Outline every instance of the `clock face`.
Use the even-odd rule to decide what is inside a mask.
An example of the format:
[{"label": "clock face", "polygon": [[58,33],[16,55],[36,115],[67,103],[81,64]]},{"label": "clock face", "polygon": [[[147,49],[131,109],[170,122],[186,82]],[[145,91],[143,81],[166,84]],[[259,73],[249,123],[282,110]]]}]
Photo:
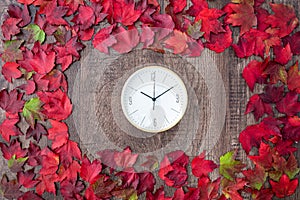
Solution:
[{"label": "clock face", "polygon": [[186,88],[183,82],[177,74],[166,68],[159,66],[149,66],[138,70],[131,75],[126,81],[122,90],[121,101],[122,109],[126,117],[131,124],[142,131],[154,133],[168,130],[177,124],[182,118],[186,110],[188,101],[188,97]]}]

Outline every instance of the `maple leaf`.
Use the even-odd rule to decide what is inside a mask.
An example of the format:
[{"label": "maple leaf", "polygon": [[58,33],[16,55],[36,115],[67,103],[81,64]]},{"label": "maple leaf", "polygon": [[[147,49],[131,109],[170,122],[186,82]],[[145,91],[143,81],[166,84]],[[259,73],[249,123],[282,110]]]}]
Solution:
[{"label": "maple leaf", "polygon": [[268,103],[276,103],[280,101],[284,96],[284,86],[277,87],[277,86],[273,84],[271,85],[266,85],[264,89],[264,93],[260,94],[259,95],[259,96],[263,102]]},{"label": "maple leaf", "polygon": [[155,34],[153,30],[150,27],[143,25],[142,29],[141,29],[142,31],[140,40],[142,44],[143,43],[144,43],[143,48],[147,48],[154,43],[154,38]]},{"label": "maple leaf", "polygon": [[78,10],[78,14],[74,16],[74,17],[71,21],[75,23],[75,24],[79,24],[81,29],[85,30],[91,27],[95,22],[96,17],[95,16],[93,8],[89,6],[80,6]]},{"label": "maple leaf", "polygon": [[55,91],[59,89],[61,89],[66,92],[68,91],[68,86],[65,75],[60,71],[55,69],[48,73],[49,74],[43,75],[36,74],[33,76],[35,83],[36,83],[39,90],[46,91]]},{"label": "maple leaf", "polygon": [[14,78],[15,79],[20,78],[22,75],[21,71],[18,68],[19,66],[20,65],[14,62],[9,62],[5,63],[2,67],[2,73],[5,78],[8,82],[12,83],[12,79]]},{"label": "maple leaf", "polygon": [[116,43],[112,45],[112,48],[121,54],[130,52],[133,48],[137,46],[140,40],[140,38],[138,30],[134,27],[131,29],[129,29],[127,30],[122,27],[118,27],[115,32],[114,36],[117,42]]},{"label": "maple leaf", "polygon": [[40,74],[46,74],[48,73],[54,68],[55,64],[55,53],[56,52],[52,51],[46,53],[43,49],[39,49],[37,53],[34,54],[32,58],[27,61],[30,65],[34,71]]},{"label": "maple leaf", "polygon": [[84,0],[58,0],[58,4],[62,6],[66,6],[70,9],[69,10],[67,14],[70,15],[77,11],[78,11],[79,4],[80,5],[84,5]]},{"label": "maple leaf", "polygon": [[110,47],[117,42],[117,41],[114,36],[111,35],[111,33],[115,26],[113,25],[106,27],[99,30],[100,31],[96,33],[93,40],[93,44],[94,48],[98,49],[101,52],[108,54],[108,47]]},{"label": "maple leaf", "polygon": [[170,5],[173,9],[174,14],[175,14],[179,13],[183,11],[187,4],[187,0],[170,0],[170,2],[169,7]]},{"label": "maple leaf", "polygon": [[23,195],[18,198],[18,200],[25,200],[29,199],[34,200],[43,200],[43,198],[42,198],[36,194],[32,191],[29,191],[23,194]]},{"label": "maple leaf", "polygon": [[280,81],[285,84],[287,83],[287,73],[284,66],[276,62],[272,61],[270,61],[267,65],[263,73],[269,75],[269,81],[271,84],[275,84],[279,81]]},{"label": "maple leaf", "polygon": [[238,191],[244,188],[244,187],[247,183],[246,181],[240,178],[238,178],[233,181],[231,181],[227,179],[223,179],[221,184],[223,188],[222,191],[222,192],[228,200],[230,197],[230,199],[239,200],[243,200],[243,199]]},{"label": "maple leaf", "polygon": [[13,114],[17,113],[22,109],[24,105],[24,101],[22,99],[23,94],[20,93],[15,89],[9,92],[5,89],[4,89],[0,91],[0,107],[7,112]]},{"label": "maple leaf", "polygon": [[242,75],[245,80],[251,91],[253,91],[255,84],[257,83],[261,84],[265,82],[267,77],[265,73],[264,75],[263,73],[269,61],[269,59],[267,59],[262,62],[259,62],[255,60],[251,61],[244,69]]},{"label": "maple leaf", "polygon": [[188,35],[187,37],[186,33],[176,30],[174,30],[173,35],[168,38],[164,43],[166,47],[167,48],[172,49],[174,54],[179,54],[184,52],[188,47],[187,40],[188,42]]},{"label": "maple leaf", "polygon": [[152,192],[147,191],[146,194],[146,199],[149,200],[172,200],[172,198],[171,197],[167,197],[165,196],[164,187],[162,186],[156,190],[154,194],[150,193]]},{"label": "maple leaf", "polygon": [[35,166],[40,165],[42,159],[40,155],[41,154],[41,150],[40,147],[36,145],[30,141],[30,142],[28,150],[28,157],[27,164],[30,166]]},{"label": "maple leaf", "polygon": [[35,185],[40,181],[35,180],[34,178],[36,174],[34,173],[34,169],[32,169],[24,172],[22,171],[23,172],[18,172],[17,175],[18,183],[23,186],[27,188],[31,188],[35,187]]},{"label": "maple leaf", "polygon": [[114,153],[114,159],[117,166],[123,168],[123,169],[132,167],[135,164],[138,157],[138,154],[133,154],[130,148],[128,147],[121,152],[118,152]]},{"label": "maple leaf", "polygon": [[16,0],[20,3],[30,5],[35,1],[37,0]]},{"label": "maple leaf", "polygon": [[35,124],[35,120],[42,120],[44,119],[44,115],[41,112],[41,108],[42,104],[39,98],[32,98],[26,102],[23,109],[22,114],[27,122],[28,122],[31,127],[34,128]]},{"label": "maple leaf", "polygon": [[8,40],[3,42],[3,51],[1,55],[2,60],[5,62],[16,62],[18,60],[22,60],[23,58],[23,54],[21,49],[20,51],[20,47],[24,41],[20,40]]},{"label": "maple leaf", "polygon": [[300,113],[300,102],[298,100],[298,94],[296,92],[292,91],[293,92],[288,92],[284,98],[280,101],[277,104],[276,102],[276,107],[278,111],[287,115],[290,116],[296,115],[299,111]]},{"label": "maple leaf", "polygon": [[299,173],[300,169],[299,167],[298,169],[298,163],[294,155],[294,154],[291,153],[289,157],[283,170],[285,174],[287,174],[290,179],[292,179]]},{"label": "maple leaf", "polygon": [[62,92],[60,89],[54,92],[37,92],[37,94],[40,100],[44,103],[43,108],[45,110],[41,111],[50,119],[58,120],[59,121],[65,119],[71,114],[72,110],[72,105],[66,93]]},{"label": "maple leaf", "polygon": [[289,5],[279,4],[272,4],[271,2],[270,6],[274,13],[274,15],[269,15],[266,21],[270,26],[278,31],[277,35],[281,38],[288,35],[298,26],[299,22],[299,21],[295,13],[295,11],[293,7]]},{"label": "maple leaf", "polygon": [[205,47],[209,48],[211,50],[215,51],[216,53],[220,53],[224,51],[231,46],[232,42],[232,32],[229,26],[225,26],[224,31],[217,34],[212,33],[210,36],[209,41],[205,43]]},{"label": "maple leaf", "polygon": [[203,8],[196,17],[195,20],[196,22],[200,20],[201,20],[202,24],[201,25],[201,31],[204,32],[204,38],[208,41],[210,41],[210,34],[213,33],[217,34],[221,32],[225,32],[225,31],[222,26],[222,23],[217,19],[220,18],[223,14],[224,16],[225,12],[221,10],[213,8],[214,9],[204,8]]},{"label": "maple leaf", "polygon": [[55,181],[56,183],[59,179],[57,174],[51,174],[47,175],[42,175],[36,179],[40,181],[36,186],[36,193],[40,195],[41,195],[45,192],[47,192],[51,193],[56,194]]},{"label": "maple leaf", "polygon": [[3,139],[8,142],[10,141],[11,136],[15,136],[22,135],[21,131],[20,130],[16,125],[19,121],[19,118],[17,117],[15,118],[5,119],[0,125],[0,133]]},{"label": "maple leaf", "polygon": [[55,174],[58,169],[59,161],[59,156],[56,154],[51,150],[47,147],[42,150],[41,150],[40,154],[41,158],[41,163],[42,167],[39,172],[39,174],[44,175]]},{"label": "maple leaf", "polygon": [[5,39],[10,40],[12,36],[16,35],[16,34],[20,33],[20,29],[17,25],[22,21],[22,19],[9,17],[2,23],[1,30],[2,28],[3,37],[4,35]]},{"label": "maple leaf", "polygon": [[16,140],[12,140],[9,145],[3,144],[5,143],[0,143],[0,147],[3,154],[3,157],[8,160],[15,156],[16,159],[23,158],[26,156],[27,152],[27,150],[21,148],[21,144],[18,140],[14,139]]},{"label": "maple leaf", "polygon": [[152,171],[158,168],[159,166],[158,158],[155,156],[147,156],[146,158],[147,160],[143,163],[140,165],[147,168]]},{"label": "maple leaf", "polygon": [[154,187],[156,182],[155,179],[154,175],[150,172],[140,172],[142,173],[138,173],[139,179],[139,183],[137,187],[137,193],[140,194],[141,194],[147,191],[152,192],[154,191]]},{"label": "maple leaf", "polygon": [[183,189],[181,188],[180,188],[176,190],[174,194],[173,199],[177,199],[180,200],[178,199],[187,200],[199,200],[200,198],[200,188],[188,188],[188,192],[184,193]]},{"label": "maple leaf", "polygon": [[271,118],[264,118],[263,121],[258,124],[247,126],[245,130],[244,130],[240,133],[239,140],[243,148],[246,152],[247,153],[249,153],[253,146],[254,147],[259,147],[263,138],[267,140],[272,136],[281,136],[280,131],[277,125],[279,124],[267,124],[269,123],[268,121],[273,119]]},{"label": "maple leaf", "polygon": [[120,184],[121,189],[131,188],[135,190],[136,190],[139,183],[139,177],[138,175],[133,168],[127,168],[126,171],[121,171],[115,174],[122,182],[121,186]]},{"label": "maple leaf", "polygon": [[28,95],[30,95],[34,93],[36,89],[36,86],[34,81],[32,80],[27,80],[27,83],[20,85],[18,88],[22,90],[25,90],[25,93]]},{"label": "maple leaf", "polygon": [[208,8],[208,4],[206,0],[191,0],[192,4],[192,6],[188,9],[187,13],[192,16],[195,17],[201,12],[199,11],[201,11],[206,8]]},{"label": "maple leaf", "polygon": [[[94,194],[92,195],[99,198],[103,198],[103,199],[112,197],[112,196],[111,192],[114,190],[117,185],[117,183],[109,178],[109,177],[103,174],[101,174],[99,179],[93,184],[88,189],[85,194],[88,196]],[[92,199],[90,198],[86,197],[89,199]]]},{"label": "maple leaf", "polygon": [[81,152],[79,148],[77,143],[73,141],[69,140],[66,143],[54,151],[59,154],[60,158],[61,164],[66,167],[69,166],[72,162],[73,158],[75,158],[79,160],[81,160]]},{"label": "maple leaf", "polygon": [[105,149],[107,150],[103,150],[96,153],[100,156],[101,163],[106,166],[111,167],[109,168],[116,169],[117,167],[117,165],[115,161],[115,156],[113,155],[117,152],[115,150]]},{"label": "maple leaf", "polygon": [[78,177],[78,174],[80,171],[81,166],[80,165],[78,162],[78,161],[73,160],[70,164],[66,166],[64,165],[60,165],[58,172],[59,177],[60,181],[66,180],[71,181],[76,181]]},{"label": "maple leaf", "polygon": [[289,69],[288,74],[287,82],[288,88],[289,90],[294,91],[294,90],[298,93],[300,93],[300,73],[299,68],[298,61]]},{"label": "maple leaf", "polygon": [[52,140],[52,149],[55,149],[60,147],[67,143],[69,136],[68,132],[68,128],[66,124],[62,122],[59,122],[54,120],[50,120],[51,126],[53,126],[49,129],[48,130],[48,139]]},{"label": "maple leaf", "polygon": [[229,152],[220,157],[220,165],[219,170],[221,175],[225,177],[227,179],[233,181],[235,176],[235,173],[239,173],[241,170],[241,169],[245,167],[245,166],[242,162],[235,159],[235,153],[236,152],[233,151]]},{"label": "maple leaf", "polygon": [[255,189],[252,193],[252,196],[251,196],[253,200],[272,200],[273,195],[274,197],[272,190],[270,189],[262,189],[258,191],[256,190]]},{"label": "maple leaf", "polygon": [[14,5],[9,5],[8,10],[9,16],[13,18],[22,19],[22,20],[18,25],[19,27],[23,27],[30,23],[31,19],[30,12],[29,14],[28,6],[26,6],[26,5],[21,8],[21,7]]},{"label": "maple leaf", "polygon": [[290,44],[288,43],[285,47],[279,46],[274,46],[273,48],[275,56],[275,61],[283,65],[287,64],[292,58],[292,54],[293,55],[291,51]]},{"label": "maple leaf", "polygon": [[275,182],[271,180],[270,181],[271,186],[273,191],[277,197],[282,198],[292,195],[295,191],[298,185],[298,179],[295,179],[291,181],[286,174],[283,174],[280,179],[279,182]]},{"label": "maple leaf", "polygon": [[225,22],[232,25],[233,26],[240,26],[240,36],[241,36],[252,28],[252,27],[257,25],[257,19],[254,13],[254,9],[253,6],[249,5],[248,3],[234,4],[231,3],[225,6],[229,8],[225,8],[227,9],[231,9],[233,13],[229,13],[226,17]]},{"label": "maple leaf", "polygon": [[102,169],[102,165],[100,161],[99,160],[95,160],[91,163],[89,159],[86,157],[84,157],[82,161],[80,173],[80,177],[84,180],[90,183],[91,184],[95,183],[100,177],[101,176],[100,173]]},{"label": "maple leaf", "polygon": [[300,36],[300,32],[296,32],[295,34],[291,35],[289,35],[283,38],[283,42],[285,45],[289,44],[290,46],[291,52],[295,55],[299,55],[300,53],[300,44],[299,40]]},{"label": "maple leaf", "polygon": [[11,172],[16,173],[20,171],[23,171],[24,169],[23,167],[25,163],[28,159],[28,157],[20,158],[17,159],[15,153],[8,161],[7,163],[9,168]]},{"label": "maple leaf", "polygon": [[1,180],[0,185],[1,196],[8,199],[16,199],[22,195],[23,194],[20,190],[20,187],[17,181],[18,180],[9,180],[7,176],[5,175],[3,175]]},{"label": "maple leaf", "polygon": [[82,181],[75,181],[65,180],[61,182],[60,186],[61,186],[60,190],[64,199],[70,199],[68,200],[75,199],[82,199],[81,193],[84,189],[85,187]]},{"label": "maple leaf", "polygon": [[46,20],[49,24],[54,25],[63,25],[68,26],[68,22],[63,18],[67,13],[68,11],[68,7],[64,6],[58,6],[56,5],[56,1],[48,1],[48,3],[44,3],[45,7],[44,9],[40,9],[40,14],[42,14],[43,10],[46,16]]},{"label": "maple leaf", "polygon": [[253,188],[257,190],[260,190],[265,182],[267,178],[267,174],[264,168],[258,165],[256,165],[254,169],[250,169],[243,171],[242,172],[249,182],[249,185]]},{"label": "maple leaf", "polygon": [[205,152],[204,152],[197,156],[193,159],[191,163],[192,171],[193,175],[197,177],[208,176],[208,174],[214,170],[217,166],[214,162],[209,160],[205,160]]},{"label": "maple leaf", "polygon": [[210,177],[203,177],[198,179],[198,187],[200,190],[200,200],[212,199],[216,199],[219,195],[219,190],[221,178],[219,178],[212,182],[209,178]]},{"label": "maple leaf", "polygon": [[254,156],[248,156],[250,160],[251,160],[257,165],[262,167],[266,170],[270,170],[273,166],[273,159],[272,155],[274,152],[269,145],[264,143],[265,142],[261,142],[259,149],[259,151],[258,155]]},{"label": "maple leaf", "polygon": [[249,114],[247,113],[253,112],[255,119],[257,122],[264,114],[271,115],[273,114],[272,106],[270,104],[263,102],[262,98],[258,94],[254,94],[254,95],[250,97],[249,101],[246,108],[245,114]]}]

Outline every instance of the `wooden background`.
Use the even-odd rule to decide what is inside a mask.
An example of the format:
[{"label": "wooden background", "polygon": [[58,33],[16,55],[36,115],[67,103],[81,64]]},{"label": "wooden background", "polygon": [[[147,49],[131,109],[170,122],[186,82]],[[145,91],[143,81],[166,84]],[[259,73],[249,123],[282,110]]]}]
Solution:
[{"label": "wooden background", "polygon": [[[249,164],[238,142],[238,135],[246,126],[254,123],[253,117],[244,115],[245,108],[247,101],[251,95],[241,75],[243,69],[251,59],[238,59],[231,48],[220,54],[206,50],[201,57],[194,59],[185,58],[169,53],[161,54],[150,51],[138,49],[128,54],[122,55],[113,54],[109,56],[99,53],[88,44],[87,48],[83,51],[81,61],[74,64],[66,73],[69,85],[69,92],[74,108],[72,115],[67,121],[72,139],[79,143],[83,152],[92,158],[97,157],[95,153],[100,150],[110,148],[121,150],[127,146],[131,147],[133,151],[140,154],[140,163],[148,155],[154,155],[161,157],[166,153],[176,149],[184,150],[189,156],[194,156],[206,149],[209,158],[218,162],[218,158],[229,150],[239,149],[239,159]],[[128,76],[135,70],[149,64],[157,64],[165,66],[180,74],[187,87],[190,99],[187,113],[181,122],[169,131],[159,134],[146,134],[133,128],[125,119],[120,108],[120,94],[123,84]],[[285,3],[293,5],[299,17],[300,4],[299,0],[277,0],[272,3]],[[229,0],[215,0],[209,2],[210,7],[222,8]],[[5,0],[0,2],[1,22],[10,0]],[[0,157],[0,168],[1,174],[8,172],[6,161]],[[9,87],[1,74],[0,81],[0,89]],[[286,199],[295,200],[300,199],[299,187],[296,194]],[[160,0],[163,12],[167,2]],[[0,110],[0,122],[4,117],[4,113]],[[45,199],[55,199],[51,195]],[[299,159],[300,150],[296,155]],[[234,35],[239,35],[235,30]]]}]

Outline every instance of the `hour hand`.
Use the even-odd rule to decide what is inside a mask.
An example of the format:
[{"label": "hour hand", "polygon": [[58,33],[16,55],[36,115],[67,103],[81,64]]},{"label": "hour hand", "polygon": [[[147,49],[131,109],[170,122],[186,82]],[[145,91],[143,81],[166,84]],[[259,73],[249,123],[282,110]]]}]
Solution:
[{"label": "hour hand", "polygon": [[155,98],[152,97],[145,93],[141,91],[140,93],[146,96],[152,100],[153,101],[155,101]]}]

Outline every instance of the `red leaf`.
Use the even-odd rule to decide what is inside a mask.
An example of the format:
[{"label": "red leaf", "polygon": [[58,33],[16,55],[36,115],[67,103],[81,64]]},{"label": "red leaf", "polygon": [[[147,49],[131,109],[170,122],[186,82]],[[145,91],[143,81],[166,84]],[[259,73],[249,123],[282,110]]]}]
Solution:
[{"label": "red leaf", "polygon": [[135,163],[138,157],[138,154],[132,154],[131,149],[128,147],[121,152],[117,152],[114,154],[114,158],[115,162],[118,167],[122,167],[124,169],[132,167]]},{"label": "red leaf", "polygon": [[201,20],[202,24],[201,29],[202,32],[204,32],[204,38],[208,41],[210,41],[210,34],[213,33],[217,34],[223,32],[225,32],[220,21],[218,21],[218,18],[225,14],[224,11],[218,9],[212,8],[214,9],[203,8],[196,17],[195,20],[195,22]]},{"label": "red leaf", "polygon": [[27,61],[31,66],[34,71],[40,74],[46,74],[48,73],[54,68],[55,64],[55,52],[51,51],[46,53],[43,49],[39,49],[38,52],[33,55],[32,59],[30,59]]},{"label": "red leaf", "polygon": [[39,172],[39,174],[43,175],[47,175],[51,174],[51,175],[55,174],[58,169],[59,161],[59,156],[53,152],[47,147],[42,150],[41,151],[40,156],[42,157],[41,162],[42,167]]},{"label": "red leaf", "polygon": [[12,78],[16,79],[17,78],[21,77],[22,75],[21,70],[20,72],[18,68],[19,66],[20,65],[14,62],[8,62],[6,63],[2,66],[2,73],[7,81],[11,83],[12,82]]},{"label": "red leaf", "polygon": [[29,24],[31,20],[31,18],[30,14],[28,10],[28,6],[25,5],[22,9],[21,7],[14,5],[10,5],[8,9],[8,12],[10,16],[11,17],[19,19],[23,19],[22,20],[18,25],[19,27],[23,27]]},{"label": "red leaf", "polygon": [[59,154],[61,162],[61,164],[65,166],[65,167],[69,166],[72,162],[73,158],[75,158],[79,160],[81,160],[81,152],[79,148],[77,143],[73,141],[69,140],[68,139],[67,143],[55,150],[55,152]]},{"label": "red leaf", "polygon": [[153,195],[152,193],[147,191],[146,195],[146,199],[149,200],[172,200],[172,198],[168,197],[165,196],[164,188],[162,185],[161,187],[157,189],[155,193]]},{"label": "red leaf", "polygon": [[192,171],[193,175],[197,177],[208,176],[208,174],[214,170],[217,166],[214,162],[209,160],[205,160],[205,151],[198,156],[193,159],[191,163]]},{"label": "red leaf", "polygon": [[16,159],[20,158],[24,158],[26,156],[27,152],[27,150],[21,148],[21,143],[17,140],[12,140],[9,145],[3,144],[5,143],[0,143],[0,147],[3,154],[3,157],[8,160],[12,158],[15,154]]},{"label": "red leaf", "polygon": [[254,8],[250,5],[248,3],[234,4],[230,3],[225,7],[229,7],[225,9],[231,9],[232,11],[233,12],[226,16],[225,22],[231,24],[233,25],[231,26],[240,26],[240,36],[242,35],[251,29],[252,27],[257,25],[257,19],[254,13]]},{"label": "red leaf", "polygon": [[40,147],[36,145],[30,141],[30,142],[28,150],[28,157],[27,164],[30,166],[35,166],[40,165],[42,159],[40,155],[41,154],[41,150]]},{"label": "red leaf", "polygon": [[19,184],[27,188],[31,188],[35,187],[35,185],[40,181],[34,180],[35,175],[34,170],[35,169],[32,169],[24,172],[22,171],[23,172],[18,172],[17,175],[18,180]]},{"label": "red leaf", "polygon": [[271,3],[270,5],[274,13],[274,15],[269,15],[266,21],[270,26],[278,31],[278,35],[279,37],[283,37],[288,35],[298,26],[299,22],[297,16],[295,15],[295,11],[293,7],[289,5],[279,4],[273,4]]},{"label": "red leaf", "polygon": [[289,43],[284,47],[280,46],[276,46],[273,48],[275,56],[275,61],[283,65],[287,64],[292,58],[292,54],[293,55],[291,51],[290,45]]},{"label": "red leaf", "polygon": [[17,199],[23,194],[20,190],[20,186],[17,182],[16,180],[11,180],[9,181],[7,176],[5,175],[3,175],[0,184],[1,192],[1,196],[5,198],[6,199]]},{"label": "red leaf", "polygon": [[9,92],[5,89],[4,89],[0,91],[0,107],[7,112],[13,114],[20,112],[23,107],[25,102],[22,99],[23,94],[20,93],[15,89]]},{"label": "red leaf", "polygon": [[45,13],[46,17],[46,21],[50,23],[52,25],[65,25],[67,26],[68,24],[63,17],[65,16],[68,11],[68,7],[61,6],[57,6],[55,1],[50,2],[52,3],[48,3],[48,5],[46,5]]},{"label": "red leaf", "polygon": [[279,135],[280,137],[280,132],[278,127],[275,125],[269,125],[267,124],[269,119],[267,118],[266,118],[260,123],[255,125],[251,125],[249,126],[244,130],[240,133],[239,140],[242,145],[243,149],[247,152],[245,153],[249,153],[252,148],[253,147],[257,147],[260,145],[263,138],[267,140],[270,138],[268,137]]},{"label": "red leaf", "polygon": [[269,145],[264,143],[265,142],[261,142],[259,149],[259,155],[253,156],[248,156],[250,160],[251,160],[257,165],[263,167],[266,171],[271,169],[273,166],[273,159],[272,154],[274,153]]},{"label": "red leaf", "polygon": [[101,198],[105,199],[106,198],[111,198],[112,196],[111,192],[114,190],[117,184],[118,183],[114,181],[109,177],[103,174],[101,174],[100,178],[92,185],[89,187],[85,193],[85,197],[88,199],[92,199]]},{"label": "red leaf", "polygon": [[291,66],[288,72],[288,76],[287,83],[289,90],[293,91],[294,89],[299,95],[300,93],[300,73],[298,64],[298,60],[292,67]]},{"label": "red leaf", "polygon": [[115,161],[115,156],[113,155],[117,152],[115,150],[105,149],[107,150],[103,150],[96,153],[99,155],[101,163],[104,165],[109,167],[113,169],[116,169],[117,165]]},{"label": "red leaf", "polygon": [[28,80],[26,84],[21,85],[17,88],[23,89],[21,90],[25,90],[26,95],[30,95],[34,93],[36,89],[36,86],[34,81],[30,80]]},{"label": "red leaf", "polygon": [[84,157],[82,161],[81,167],[80,176],[82,179],[90,183],[91,184],[95,183],[100,176],[99,172],[100,173],[102,169],[102,165],[99,160],[95,160],[91,163],[89,159],[86,157]]},{"label": "red leaf", "polygon": [[91,27],[95,22],[95,16],[93,8],[89,6],[80,6],[78,10],[78,14],[73,17],[72,22],[73,22],[80,25],[81,29],[85,30]]},{"label": "red leaf", "polygon": [[59,121],[68,118],[72,111],[72,105],[66,93],[65,93],[60,90],[58,90],[54,92],[38,92],[37,94],[39,98],[44,104],[43,109],[44,107],[43,114],[44,114],[50,119],[58,120]]},{"label": "red leaf", "polygon": [[121,27],[118,27],[114,36],[117,42],[111,47],[115,50],[121,54],[130,52],[132,49],[138,45],[140,38],[138,31],[136,28],[134,28],[127,30]]},{"label": "red leaf", "polygon": [[263,73],[269,75],[269,81],[271,84],[275,84],[279,81],[280,81],[285,84],[287,83],[287,73],[284,66],[276,62],[272,61],[270,61],[265,69]]},{"label": "red leaf", "polygon": [[139,179],[139,183],[137,189],[138,194],[142,194],[142,193],[147,191],[152,192],[153,192],[155,184],[156,183],[154,175],[150,172],[141,172],[143,173],[138,173]]},{"label": "red leaf", "polygon": [[70,181],[76,181],[78,177],[78,173],[79,173],[81,168],[80,164],[76,161],[73,161],[72,163],[67,166],[65,166],[61,165],[58,172],[59,177],[60,181],[62,181],[66,179]]},{"label": "red leaf", "polygon": [[249,169],[242,172],[243,174],[249,182],[248,184],[253,188],[257,189],[255,190],[260,190],[263,185],[265,182],[267,178],[267,173],[263,167],[259,165],[256,165],[254,170],[250,169]]},{"label": "red leaf", "polygon": [[179,54],[184,52],[188,47],[187,40],[188,42],[188,35],[187,37],[186,33],[176,30],[175,29],[172,36],[171,36],[164,42],[166,46],[166,48],[168,48],[172,49],[174,54]]},{"label": "red leaf", "polygon": [[263,73],[269,61],[269,59],[267,59],[263,62],[259,62],[255,60],[251,61],[244,69],[242,75],[245,80],[251,91],[253,91],[255,84],[257,83],[261,84],[265,82],[267,77],[265,73],[264,75]]},{"label": "red leaf", "polygon": [[46,135],[47,133],[47,132],[44,126],[39,123],[36,123],[35,127],[33,128],[30,126],[27,130],[26,135],[26,139],[29,139],[31,137],[38,142],[39,142],[42,136],[42,135]]},{"label": "red leaf", "polygon": [[264,91],[265,92],[259,95],[262,101],[266,103],[276,103],[280,101],[283,97],[284,93],[284,86],[277,87],[276,85],[272,84],[273,85],[269,85],[265,86]]},{"label": "red leaf", "polygon": [[282,198],[292,195],[295,191],[298,185],[298,179],[290,180],[287,175],[283,174],[280,179],[279,182],[275,182],[271,180],[270,181],[271,186],[273,191],[277,197]]},{"label": "red leaf", "polygon": [[37,184],[36,189],[37,194],[41,195],[45,192],[47,192],[51,193],[56,194],[55,182],[57,182],[59,180],[57,174],[52,174],[48,175],[41,175],[37,180],[41,181]]},{"label": "red leaf", "polygon": [[210,34],[209,42],[205,43],[205,46],[211,50],[215,51],[216,53],[220,53],[224,51],[231,46],[232,42],[232,32],[228,25],[226,26],[224,30],[226,32],[217,33],[219,34],[213,34],[215,33]]},{"label": "red leaf", "polygon": [[95,34],[93,41],[93,46],[101,52],[108,54],[108,47],[110,47],[117,42],[117,41],[114,36],[111,35],[111,33],[115,26],[113,25],[112,25],[105,28],[100,29],[100,31],[99,32]]},{"label": "red leaf", "polygon": [[30,5],[31,4],[35,1],[37,0],[16,0],[20,3]]},{"label": "red leaf", "polygon": [[8,17],[3,23],[1,27],[2,29],[3,37],[4,35],[5,39],[10,40],[12,36],[13,36],[19,33],[20,31],[19,27],[17,26],[22,20],[23,19]]},{"label": "red leaf", "polygon": [[65,75],[60,71],[55,69],[49,73],[45,75],[43,75],[35,74],[33,77],[36,84],[37,84],[38,90],[47,91],[55,91],[61,88],[63,91],[67,92],[68,90],[68,86]]},{"label": "red leaf", "polygon": [[208,8],[208,4],[206,0],[191,0],[191,1],[193,5],[189,8],[190,9],[186,12],[190,15],[194,17],[196,17],[200,12],[201,11],[206,8]]},{"label": "red leaf", "polygon": [[59,5],[66,6],[70,9],[69,10],[67,14],[70,15],[77,11],[79,6],[80,5],[84,5],[84,0],[59,0],[58,3],[59,1]]},{"label": "red leaf", "polygon": [[300,32],[297,32],[291,36],[286,36],[288,37],[283,38],[284,43],[288,43],[290,46],[291,50],[293,54],[298,55],[300,54]]},{"label": "red leaf", "polygon": [[170,0],[170,6],[172,6],[173,10],[174,13],[176,14],[183,11],[187,4],[187,0]]},{"label": "red leaf", "polygon": [[22,134],[20,130],[16,125],[19,121],[19,118],[13,118],[11,119],[5,119],[0,125],[0,134],[1,134],[3,139],[8,142],[10,141],[11,136],[17,136]]},{"label": "red leaf", "polygon": [[83,183],[84,182],[78,181],[77,182],[75,181],[65,180],[61,182],[60,186],[61,186],[60,190],[64,199],[70,199],[68,200],[74,199],[79,200],[83,199],[81,192],[84,190],[85,186]]},{"label": "red leaf", "polygon": [[29,200],[27,199],[34,200],[42,200],[44,199],[40,197],[32,191],[27,191],[29,192],[24,193],[24,195],[22,195],[22,196],[17,199],[19,200]]},{"label": "red leaf", "polygon": [[139,183],[139,177],[137,173],[135,172],[133,168],[127,168],[126,171],[121,171],[117,173],[116,174],[117,177],[121,178],[122,182],[122,184],[120,185],[122,189],[130,188],[134,188],[132,189],[136,190]]},{"label": "red leaf", "polygon": [[271,115],[273,114],[272,106],[270,104],[263,102],[263,101],[260,96],[261,95],[256,94],[252,96],[251,96],[247,105],[246,109],[245,114],[249,114],[247,113],[253,112],[255,119],[257,122],[264,114]]},{"label": "red leaf", "polygon": [[282,100],[277,103],[276,104],[276,108],[277,108],[279,112],[283,113],[289,116],[293,116],[300,112],[300,102],[298,100],[298,94],[295,92],[290,92],[286,94],[286,95]]},{"label": "red leaf", "polygon": [[255,190],[254,192],[253,190],[252,196],[253,200],[272,200],[273,195],[274,197],[272,190],[270,189],[262,189],[259,191]]},{"label": "red leaf", "polygon": [[53,120],[50,120],[50,121],[52,128],[48,129],[48,139],[52,140],[52,149],[55,149],[60,147],[67,143],[69,136],[68,132],[68,128],[66,124],[64,123]]},{"label": "red leaf", "polygon": [[222,192],[228,200],[230,197],[230,199],[239,200],[243,200],[243,199],[238,191],[244,188],[244,187],[247,183],[247,182],[240,178],[239,178],[234,181],[230,181],[226,179],[223,180],[222,184],[223,188]]},{"label": "red leaf", "polygon": [[216,199],[219,195],[219,190],[221,178],[219,178],[212,182],[211,181],[208,177],[203,177],[198,179],[198,187],[200,190],[200,195],[199,200],[201,200]]}]

